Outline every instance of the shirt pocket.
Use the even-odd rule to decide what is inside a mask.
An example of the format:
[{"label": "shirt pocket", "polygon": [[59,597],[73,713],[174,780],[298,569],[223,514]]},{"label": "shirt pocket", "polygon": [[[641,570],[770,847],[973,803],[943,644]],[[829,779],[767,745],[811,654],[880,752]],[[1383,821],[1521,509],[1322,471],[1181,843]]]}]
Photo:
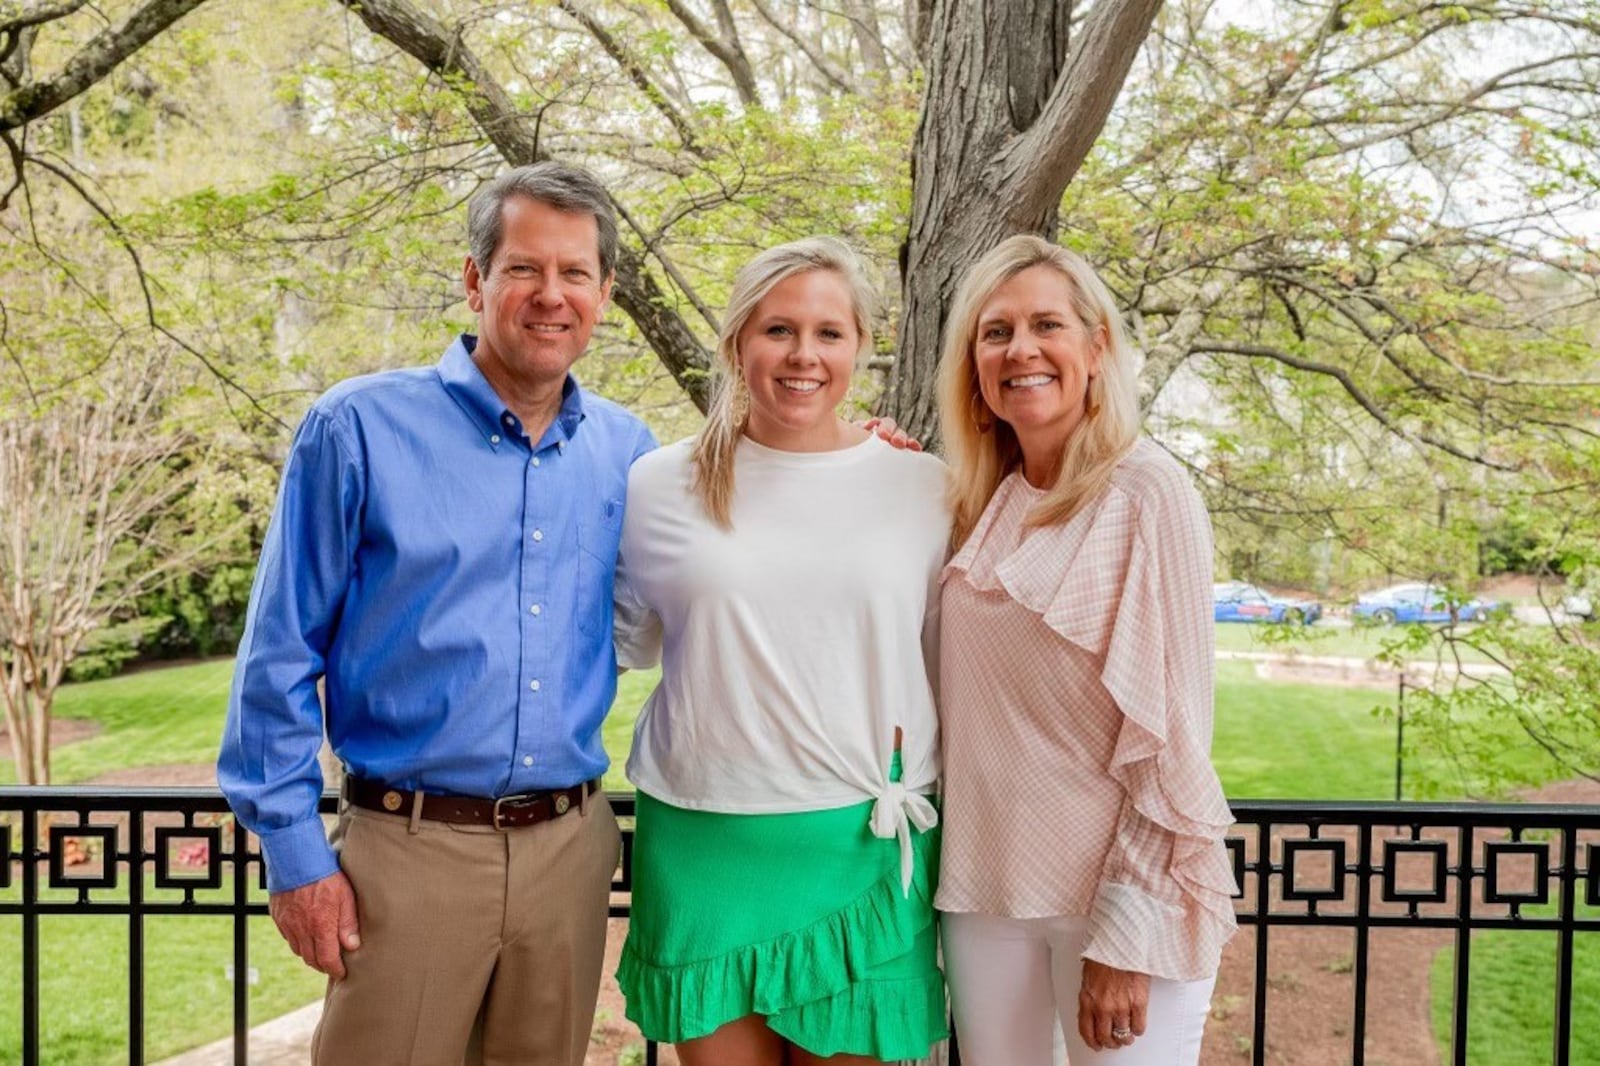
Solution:
[{"label": "shirt pocket", "polygon": [[615,498],[604,498],[578,525],[578,555],[576,604],[578,629],[586,635],[610,638],[613,622],[613,594],[617,556],[622,527],[623,500]]}]

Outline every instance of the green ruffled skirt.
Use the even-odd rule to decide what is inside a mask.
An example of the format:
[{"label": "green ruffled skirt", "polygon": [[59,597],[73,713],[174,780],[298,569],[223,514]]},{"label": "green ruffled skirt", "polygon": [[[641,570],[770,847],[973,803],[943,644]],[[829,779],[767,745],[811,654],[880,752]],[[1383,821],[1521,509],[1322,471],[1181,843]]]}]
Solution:
[{"label": "green ruffled skirt", "polygon": [[898,841],[873,836],[868,826],[872,802],[832,810],[774,815],[738,815],[684,810],[638,793],[630,926],[617,973],[630,1018],[649,1039],[676,1043],[708,1035],[727,1022],[758,1013],[777,1034],[818,1057],[846,1053],[886,1060],[925,1058],[932,1044],[948,1037],[944,980],[937,963],[934,912],[939,830],[912,833],[914,864],[909,894],[902,891]]}]

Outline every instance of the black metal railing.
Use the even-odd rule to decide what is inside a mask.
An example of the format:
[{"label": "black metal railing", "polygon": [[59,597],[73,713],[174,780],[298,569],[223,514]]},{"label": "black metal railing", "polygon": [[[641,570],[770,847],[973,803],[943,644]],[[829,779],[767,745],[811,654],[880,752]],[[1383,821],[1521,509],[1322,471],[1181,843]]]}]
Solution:
[{"label": "black metal railing", "polygon": [[[1398,929],[1445,931],[1454,947],[1453,1016],[1446,1058],[1458,1066],[1468,1063],[1472,932],[1483,930],[1547,931],[1556,937],[1551,1062],[1566,1066],[1572,1058],[1574,937],[1600,932],[1600,807],[1472,804],[1243,802],[1233,805],[1238,824],[1227,842],[1240,888],[1236,909],[1242,932],[1254,931],[1249,1059],[1263,1065],[1269,1059],[1269,947],[1275,929],[1343,926],[1354,934],[1349,1060],[1359,1066],[1373,1053],[1367,1021],[1371,948],[1375,931]],[[20,916],[21,1048],[0,1048],[0,1059],[32,1065],[50,1060],[40,1041],[40,918],[62,914],[126,916],[128,923],[128,1059],[145,1061],[145,919],[161,915],[232,916],[233,1060],[249,1062],[249,921],[267,916],[261,855],[248,834],[236,833],[226,804],[216,791],[197,789],[0,788],[0,916]],[[611,915],[626,918],[632,870],[632,834],[625,831],[622,863],[613,884]],[[631,819],[634,798],[624,793],[611,798],[619,817]],[[647,1045],[647,1062],[655,1064],[657,1048]],[[323,809],[332,814],[336,799],[329,795]],[[147,875],[157,892],[144,891]],[[15,977],[0,973],[0,987]]]},{"label": "black metal railing", "polygon": [[1371,1052],[1367,1027],[1370,954],[1375,930],[1438,930],[1447,932],[1454,949],[1452,1018],[1446,1060],[1458,1066],[1468,1063],[1472,932],[1489,930],[1548,931],[1556,936],[1551,1063],[1567,1066],[1573,1055],[1572,996],[1574,937],[1600,931],[1600,854],[1600,806],[1371,803],[1240,802],[1233,807],[1238,824],[1227,842],[1240,890],[1236,912],[1242,930],[1254,928],[1251,1058],[1259,1066],[1268,1061],[1269,947],[1272,930],[1287,927],[1348,927],[1354,932],[1349,1062],[1361,1066]]}]

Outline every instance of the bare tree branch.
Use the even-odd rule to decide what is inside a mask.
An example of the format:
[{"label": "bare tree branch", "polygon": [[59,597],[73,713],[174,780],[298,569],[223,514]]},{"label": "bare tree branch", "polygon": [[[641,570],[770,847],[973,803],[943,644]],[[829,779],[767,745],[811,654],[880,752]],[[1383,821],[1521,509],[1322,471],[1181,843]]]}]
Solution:
[{"label": "bare tree branch", "polygon": [[0,97],[0,130],[15,129],[50,113],[88,89],[153,39],[207,0],[151,0],[119,25],[107,29],[94,37],[52,78],[23,85]]},{"label": "bare tree branch", "polygon": [[9,4],[0,6],[0,33],[12,33],[19,30],[40,25],[66,17],[84,7],[88,0],[43,0],[39,3],[14,7]]},{"label": "bare tree branch", "polygon": [[1002,186],[1014,197],[1010,215],[1017,220],[1032,219],[1057,203],[1096,141],[1163,0],[1103,0],[1093,6],[1044,107],[1033,125],[1004,148],[998,165],[1006,176]]},{"label": "bare tree branch", "polygon": [[[538,144],[537,127],[518,111],[502,86],[489,74],[473,51],[463,42],[459,29],[452,31],[405,0],[342,0],[373,32],[401,48],[461,93],[476,124],[509,164],[520,165],[551,158]],[[625,245],[619,247],[613,297],[688,394],[703,411],[710,404],[709,355],[651,275],[640,256]]]},{"label": "bare tree branch", "polygon": [[1302,358],[1269,345],[1236,343],[1200,338],[1189,347],[1192,354],[1227,354],[1269,359],[1302,371],[1333,378],[1351,398],[1390,434],[1415,444],[1423,444],[1470,463],[1504,471],[1516,471],[1519,467],[1467,452],[1450,442],[1429,433],[1414,433],[1392,419],[1379,403],[1357,384],[1345,368]]},{"label": "bare tree branch", "polygon": [[723,29],[721,36],[708,26],[681,0],[666,0],[668,9],[701,45],[709,53],[719,61],[729,73],[741,102],[747,106],[761,106],[761,98],[751,65],[733,29],[731,14],[722,0],[716,0],[716,16]]},{"label": "bare tree branch", "polygon": [[765,21],[801,50],[818,72],[839,91],[850,94],[859,94],[860,90],[847,73],[821,53],[806,36],[781,19],[764,0],[750,0]]},{"label": "bare tree branch", "polygon": [[[1502,71],[1483,80],[1462,95],[1442,104],[1435,109],[1400,123],[1381,127],[1368,135],[1347,141],[1334,138],[1334,142],[1340,152],[1356,151],[1378,144],[1402,138],[1426,128],[1439,125],[1467,111],[1472,104],[1498,89],[1518,86],[1512,79],[1518,76],[1555,65],[1578,61],[1600,59],[1600,52],[1586,51],[1553,56]],[[1408,101],[1407,110],[1412,110],[1417,104]]]},{"label": "bare tree branch", "polygon": [[663,269],[684,294],[714,333],[720,330],[719,322],[715,314],[701,301],[673,262],[659,247],[659,239],[652,238],[621,202],[613,201],[618,214],[636,235],[649,253],[661,264]]},{"label": "bare tree branch", "polygon": [[881,77],[889,75],[890,69],[887,49],[884,42],[876,7],[872,0],[844,0],[844,14],[850,23],[853,35],[861,52],[862,62],[870,74]]},{"label": "bare tree branch", "polygon": [[290,428],[282,419],[262,405],[258,398],[201,351],[163,324],[158,317],[154,298],[142,257],[125,230],[110,210],[100,202],[79,179],[66,168],[46,159],[34,156],[28,158],[28,164],[47,171],[66,184],[104,221],[132,263],[141,294],[147,322],[151,328],[196,359],[222,384],[245,399],[254,409],[268,420],[284,429]]},{"label": "bare tree branch", "polygon": [[195,484],[197,466],[171,462],[193,442],[185,434],[162,425],[166,391],[158,361],[121,359],[111,372],[100,376],[92,394],[75,396],[44,411],[7,410],[0,418],[0,647],[0,688],[19,778],[26,784],[49,783],[49,736],[53,699],[86,635],[111,621],[117,611],[166,575],[189,566],[200,549],[131,552],[133,537],[142,536]]},{"label": "bare tree branch", "polygon": [[675,129],[685,149],[702,158],[706,152],[698,142],[693,124],[672,102],[667,92],[609,30],[575,0],[559,0],[559,6],[582,25]]}]

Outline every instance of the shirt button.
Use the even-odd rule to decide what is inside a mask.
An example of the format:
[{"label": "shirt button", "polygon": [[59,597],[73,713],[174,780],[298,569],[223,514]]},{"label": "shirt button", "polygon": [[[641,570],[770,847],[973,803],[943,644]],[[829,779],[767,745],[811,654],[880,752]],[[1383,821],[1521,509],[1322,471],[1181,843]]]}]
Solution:
[{"label": "shirt button", "polygon": [[538,467],[541,465],[541,461],[539,457],[535,456],[531,458],[530,463],[533,467]]},{"label": "shirt button", "polygon": [[538,679],[530,680],[529,686],[531,690],[536,692],[540,690],[541,686],[541,683]]},{"label": "shirt button", "polygon": [[513,417],[510,413],[503,415],[503,421],[508,427],[512,425],[514,420]]},{"label": "shirt button", "polygon": [[558,451],[563,453],[568,443],[564,440],[562,440],[557,442]]},{"label": "shirt button", "polygon": [[531,755],[525,755],[522,760],[523,765],[526,767],[531,767],[535,761]]},{"label": "shirt button", "polygon": [[500,435],[491,435],[490,440],[492,444],[496,444],[500,443],[501,439]]},{"label": "shirt button", "polygon": [[535,529],[532,534],[532,539],[537,542],[542,541],[543,539],[543,534],[541,529]]},{"label": "shirt button", "polygon": [[542,612],[542,607],[538,604],[532,604],[529,609],[531,614],[538,617]]}]

